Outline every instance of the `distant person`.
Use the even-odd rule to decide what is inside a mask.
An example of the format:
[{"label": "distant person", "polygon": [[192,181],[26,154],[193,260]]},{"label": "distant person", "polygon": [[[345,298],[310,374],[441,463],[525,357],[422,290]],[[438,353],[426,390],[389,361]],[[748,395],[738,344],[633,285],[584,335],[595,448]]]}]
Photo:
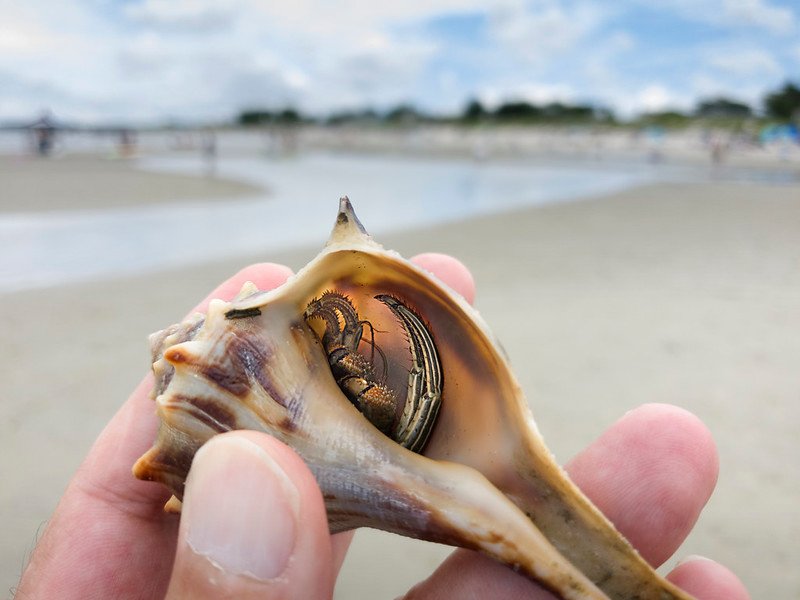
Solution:
[{"label": "distant person", "polygon": [[663,148],[666,132],[662,127],[656,126],[650,126],[645,129],[646,144],[647,150],[647,159],[649,163],[654,164],[662,162],[663,158]]},{"label": "distant person", "polygon": [[119,142],[118,153],[120,158],[130,158],[136,153],[136,139],[135,134],[131,129],[124,128],[119,131]]},{"label": "distant person", "polygon": [[205,165],[206,175],[209,177],[213,177],[216,173],[217,151],[217,139],[214,131],[208,131],[203,138],[201,150]]},{"label": "distant person", "polygon": [[38,155],[45,157],[50,155],[53,149],[56,129],[53,123],[49,112],[44,112],[41,116],[31,127],[33,133],[35,150]]},{"label": "distant person", "polygon": [[724,147],[721,141],[716,137],[712,142],[710,151],[711,161],[714,165],[718,165],[722,162],[724,155]]}]

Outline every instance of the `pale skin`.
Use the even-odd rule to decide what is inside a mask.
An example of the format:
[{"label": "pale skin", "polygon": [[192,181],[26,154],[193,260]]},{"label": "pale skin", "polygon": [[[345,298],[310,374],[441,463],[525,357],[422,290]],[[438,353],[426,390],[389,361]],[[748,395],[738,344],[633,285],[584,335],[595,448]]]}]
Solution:
[{"label": "pale skin", "polygon": [[[132,478],[131,464],[152,445],[157,426],[153,403],[148,396],[153,381],[147,375],[103,431],[69,485],[34,552],[17,590],[17,599],[65,599],[244,598],[329,598],[352,535],[329,536],[322,496],[311,473],[291,449],[267,435],[255,432],[230,432],[209,443],[194,462],[187,484],[183,518],[164,513],[163,506],[170,494],[161,486]],[[670,557],[688,534],[715,486],[718,470],[717,452],[708,429],[695,417],[682,409],[666,405],[644,405],[624,416],[565,466],[571,477],[652,565],[658,566]],[[231,486],[246,480],[250,505],[286,503],[285,486],[277,485],[254,456],[265,454],[286,478],[296,521],[278,531],[270,527],[264,543],[284,546],[289,554],[272,565],[270,578],[257,578],[225,568],[189,543],[187,506],[196,507],[204,503],[201,471],[224,461]],[[458,549],[427,579],[408,591],[407,599],[553,598],[532,582],[475,553]],[[680,563],[667,577],[700,600],[746,600],[750,596],[736,576],[717,562],[697,557]],[[204,310],[210,298],[231,299],[247,279],[266,290],[282,284],[291,272],[281,265],[260,264],[247,267],[219,286],[195,310]],[[476,291],[471,275],[463,265],[447,255],[425,254],[413,259],[472,302]]]}]

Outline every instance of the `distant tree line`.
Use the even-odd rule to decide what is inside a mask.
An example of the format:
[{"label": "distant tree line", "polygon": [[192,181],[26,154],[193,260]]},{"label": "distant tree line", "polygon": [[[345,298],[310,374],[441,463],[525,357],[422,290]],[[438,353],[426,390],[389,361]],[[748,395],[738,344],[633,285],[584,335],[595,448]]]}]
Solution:
[{"label": "distant tree line", "polygon": [[490,121],[500,123],[548,123],[611,122],[615,120],[613,113],[608,109],[591,105],[577,104],[568,104],[557,102],[539,105],[523,101],[514,101],[502,103],[495,110],[488,110],[477,100],[473,99],[468,103],[459,120],[468,123],[474,123]]},{"label": "distant tree line", "polygon": [[[492,109],[488,108],[477,99],[471,99],[459,115],[441,116],[427,114],[410,104],[404,103],[384,112],[368,109],[338,112],[320,119],[301,114],[298,110],[289,107],[276,110],[256,109],[243,110],[238,116],[237,123],[244,126],[289,125],[311,122],[321,122],[331,125],[337,125],[350,123],[396,125],[431,123],[493,124],[614,124],[618,122],[612,110],[601,106],[557,102],[537,104],[519,100],[505,102]],[[687,125],[698,120],[712,120],[735,122],[756,117],[756,111],[750,105],[731,98],[719,97],[701,100],[692,111],[668,110],[642,114],[635,123],[669,126]],[[786,82],[781,88],[767,94],[763,100],[762,115],[768,119],[784,122],[800,119],[800,88],[792,82]]]},{"label": "distant tree line", "polygon": [[[755,118],[758,113],[749,105],[729,98],[720,97],[712,99],[707,99],[699,102],[693,111],[685,112],[674,110],[670,110],[646,114],[639,117],[641,122],[671,126],[687,125],[698,119],[711,120],[725,120],[732,122]],[[761,113],[765,119],[780,122],[800,121],[800,88],[791,82],[786,82],[781,88],[766,95],[763,100]]]},{"label": "distant tree line", "polygon": [[336,125],[348,123],[367,123],[397,125],[424,123],[449,122],[476,123],[484,121],[503,123],[590,122],[614,122],[614,115],[610,110],[586,105],[576,105],[553,103],[541,106],[519,101],[505,103],[493,110],[486,109],[478,100],[472,100],[460,116],[441,116],[427,114],[411,104],[403,103],[383,112],[370,109],[336,112],[323,119],[317,119],[300,113],[295,109],[268,110],[264,109],[253,109],[242,111],[236,119],[237,124],[246,126],[287,125],[309,122],[323,122],[330,125]]},{"label": "distant tree line", "polygon": [[306,120],[296,109],[290,108],[286,108],[281,110],[273,111],[261,109],[252,109],[241,111],[236,121],[240,125],[249,126],[273,124],[297,124]]}]

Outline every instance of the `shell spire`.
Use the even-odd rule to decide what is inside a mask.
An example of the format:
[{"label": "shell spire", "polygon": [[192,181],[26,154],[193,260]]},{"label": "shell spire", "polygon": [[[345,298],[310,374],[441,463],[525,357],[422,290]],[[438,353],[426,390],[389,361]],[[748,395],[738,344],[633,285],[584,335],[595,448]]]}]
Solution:
[{"label": "shell spire", "polygon": [[329,238],[327,245],[332,245],[353,242],[357,240],[372,240],[371,236],[369,235],[357,216],[349,199],[347,196],[342,196],[339,200],[339,208],[334,226]]}]

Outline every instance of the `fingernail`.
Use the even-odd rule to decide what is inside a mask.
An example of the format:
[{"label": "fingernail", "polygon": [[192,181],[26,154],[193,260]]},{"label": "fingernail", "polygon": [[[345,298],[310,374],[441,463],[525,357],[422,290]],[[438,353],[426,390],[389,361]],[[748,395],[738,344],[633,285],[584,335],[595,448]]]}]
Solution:
[{"label": "fingernail", "polygon": [[682,559],[677,563],[676,567],[682,565],[686,563],[697,561],[705,561],[714,562],[713,560],[703,556],[699,555],[689,555]]},{"label": "fingernail", "polygon": [[195,456],[187,481],[182,518],[185,522],[186,540],[193,551],[205,557],[229,574],[250,576],[263,580],[275,579],[285,571],[294,547],[297,528],[299,493],[285,472],[262,448],[244,438],[223,436],[211,440],[199,450]]}]

